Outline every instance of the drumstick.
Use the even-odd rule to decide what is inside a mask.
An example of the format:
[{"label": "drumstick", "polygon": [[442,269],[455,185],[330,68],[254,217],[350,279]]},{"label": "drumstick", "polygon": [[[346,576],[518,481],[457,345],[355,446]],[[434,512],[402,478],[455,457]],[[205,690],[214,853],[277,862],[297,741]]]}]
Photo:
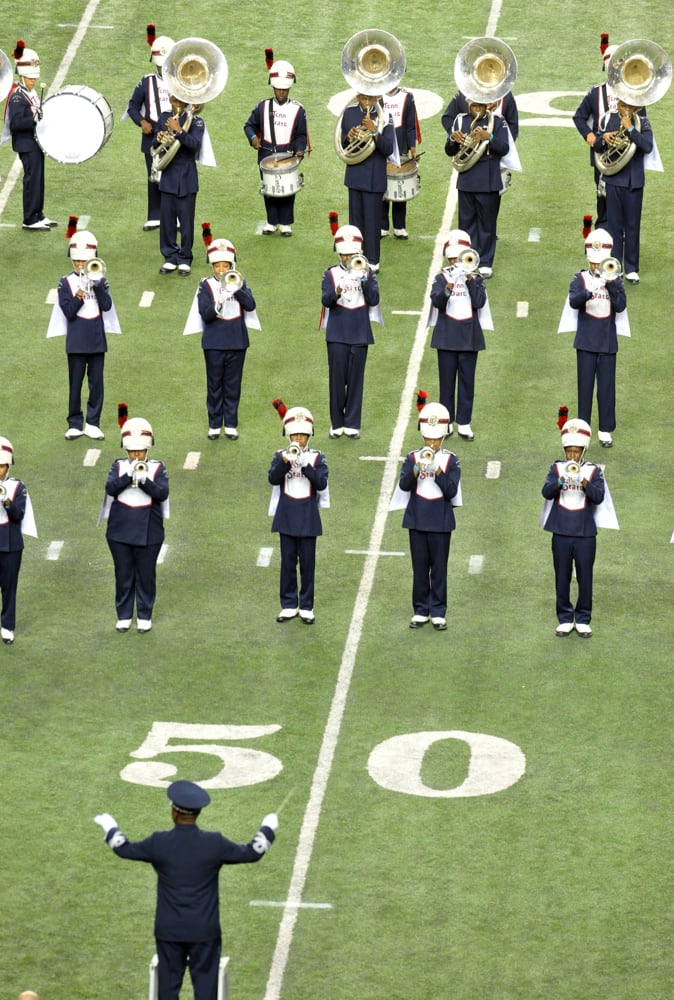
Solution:
[{"label": "drumstick", "polygon": [[288,793],[284,799],[279,807],[277,808],[276,813],[278,816],[287,804],[289,800],[294,793],[295,789],[293,787]]}]

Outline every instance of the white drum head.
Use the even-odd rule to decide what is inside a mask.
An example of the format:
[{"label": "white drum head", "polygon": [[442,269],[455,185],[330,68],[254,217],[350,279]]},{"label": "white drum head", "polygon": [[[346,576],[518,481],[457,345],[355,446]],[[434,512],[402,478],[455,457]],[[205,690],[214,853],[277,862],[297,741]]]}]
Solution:
[{"label": "white drum head", "polygon": [[113,114],[108,102],[92,88],[83,87],[69,87],[45,100],[43,104],[43,117],[36,125],[36,138],[44,153],[54,160],[63,163],[82,163],[95,155],[110,137],[113,125]]}]

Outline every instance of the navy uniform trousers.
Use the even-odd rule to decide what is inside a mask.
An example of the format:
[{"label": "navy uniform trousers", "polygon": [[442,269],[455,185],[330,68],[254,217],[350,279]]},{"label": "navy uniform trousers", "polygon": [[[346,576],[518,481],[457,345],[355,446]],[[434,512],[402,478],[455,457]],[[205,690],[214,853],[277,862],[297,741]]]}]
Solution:
[{"label": "navy uniform trousers", "polygon": [[577,363],[577,379],[578,413],[579,418],[589,423],[591,419],[595,380],[597,388],[598,422],[599,430],[603,432],[613,432],[616,428],[616,373],[617,353],[598,353],[576,349]]},{"label": "navy uniform trousers", "polygon": [[16,621],[16,604],[19,572],[22,560],[23,549],[0,552],[0,592],[2,596],[2,609],[0,623],[3,627],[14,632]]},{"label": "navy uniform trousers", "polygon": [[218,971],[221,948],[221,938],[193,943],[186,943],[156,939],[158,961],[158,992],[159,1000],[178,1000],[183,979],[186,959],[189,969],[195,1000],[217,1000],[218,984]]},{"label": "navy uniform trousers", "polygon": [[445,617],[447,606],[447,568],[452,532],[431,532],[409,529],[410,550],[413,569],[413,591],[412,596],[414,613],[422,616]]},{"label": "navy uniform trousers", "polygon": [[358,345],[328,341],[327,346],[329,370],[329,393],[331,426],[335,428],[345,427],[359,430],[361,425],[364,379],[368,348],[368,344]]},{"label": "navy uniform trousers", "polygon": [[129,620],[133,617],[134,595],[136,599],[136,612],[139,619],[150,620],[156,596],[156,565],[162,543],[158,543],[138,546],[107,539],[113,559],[115,572],[116,593],[115,600],[117,613],[119,620]]},{"label": "navy uniform trousers", "polygon": [[[553,565],[555,574],[556,598],[556,610],[559,623],[569,623],[575,621],[582,624],[589,624],[591,619],[592,605],[592,580],[596,549],[596,536],[572,536],[553,533],[552,542]],[[578,589],[578,595],[575,610],[571,602],[570,589],[574,562]]]},{"label": "navy uniform trousers", "polygon": [[[280,533],[281,570],[280,575],[280,603],[282,609],[294,609],[299,606],[300,610],[312,611],[314,606],[316,547],[316,536],[293,536]],[[298,606],[297,566],[299,562],[299,567],[301,583]]]}]

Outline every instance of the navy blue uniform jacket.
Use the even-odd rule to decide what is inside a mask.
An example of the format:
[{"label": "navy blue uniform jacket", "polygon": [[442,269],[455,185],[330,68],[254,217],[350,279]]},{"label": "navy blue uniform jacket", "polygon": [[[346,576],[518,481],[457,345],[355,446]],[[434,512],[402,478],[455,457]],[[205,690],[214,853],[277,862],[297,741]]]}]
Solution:
[{"label": "navy blue uniform jacket", "polygon": [[80,299],[72,293],[66,276],[60,280],[57,291],[60,308],[67,319],[66,342],[66,354],[84,354],[103,353],[107,351],[107,344],[102,313],[111,309],[112,301],[107,280],[103,277],[92,289],[98,305],[98,315],[87,319],[78,316],[85,304],[85,299]]},{"label": "navy blue uniform jacket", "polygon": [[325,270],[322,281],[321,298],[323,307],[329,308],[326,330],[326,341],[354,345],[367,345],[375,343],[370,320],[369,308],[378,305],[380,300],[379,286],[374,272],[369,268],[366,281],[362,283],[364,304],[355,308],[350,308],[340,303],[335,289],[341,286],[348,273],[344,266],[338,265]]},{"label": "navy blue uniform jacket", "polygon": [[143,119],[151,123],[154,131],[147,134],[141,130],[141,152],[149,152],[155,139],[155,134],[158,121],[151,118],[150,111],[152,104],[150,97],[150,89],[155,87],[156,74],[148,74],[142,78],[136,86],[127,106],[127,113],[130,119],[139,127]]},{"label": "navy blue uniform jacket", "polygon": [[[493,137],[482,156],[472,167],[457,175],[457,190],[476,193],[485,192],[497,192],[501,190],[502,184],[499,160],[509,152],[509,142],[505,119],[494,114],[493,123]],[[459,152],[460,145],[448,137],[444,150],[451,158]],[[460,131],[466,134],[470,133],[472,119],[469,113],[460,118]],[[485,127],[487,123],[486,114],[476,123],[475,128]]]},{"label": "navy blue uniform jacket", "polygon": [[431,342],[431,348],[463,352],[484,350],[486,345],[480,321],[477,312],[486,304],[487,294],[482,277],[477,275],[466,281],[466,287],[472,306],[472,316],[463,320],[448,316],[445,312],[448,300],[445,290],[447,284],[448,272],[444,271],[435,276],[430,296],[432,304],[439,310]]},{"label": "navy blue uniform jacket", "polygon": [[[322,526],[319,512],[318,493],[326,488],[328,480],[328,467],[323,453],[311,449],[308,453],[312,461],[300,469],[283,461],[280,450],[274,454],[268,476],[268,480],[271,485],[280,487],[280,496],[278,506],[272,524],[271,531],[298,537],[314,537],[322,535]],[[288,477],[306,477],[305,489],[300,489],[297,496],[292,496],[286,489]]]},{"label": "navy blue uniform jacket", "polygon": [[164,465],[159,462],[159,468],[153,478],[148,475],[145,482],[139,484],[138,489],[147,496],[147,504],[143,506],[130,506],[117,499],[121,493],[132,486],[132,476],[121,471],[120,467],[125,465],[126,459],[118,459],[113,464],[106,483],[106,493],[114,498],[110,509],[106,533],[108,539],[130,545],[141,546],[160,544],[165,536],[161,504],[169,495],[168,473]]},{"label": "navy blue uniform jacket", "polygon": [[399,481],[400,489],[411,493],[403,519],[402,527],[424,532],[452,532],[456,526],[454,511],[451,501],[456,495],[459,488],[461,472],[458,457],[452,453],[446,472],[439,471],[434,474],[435,482],[443,494],[436,499],[427,499],[416,492],[425,473],[421,472],[418,478],[414,476],[415,455],[413,451],[407,455],[404,461]]},{"label": "navy blue uniform jacket", "polygon": [[[158,940],[192,942],[211,940],[220,936],[218,874],[223,865],[258,862],[265,852],[268,846],[256,838],[244,845],[234,843],[217,832],[202,831],[196,824],[176,824],[172,830],[156,832],[140,842],[126,842],[113,849],[120,858],[151,863],[157,874],[157,902],[155,918],[155,935]],[[262,831],[268,842],[273,842],[275,833],[265,826]]]},{"label": "navy blue uniform jacket", "polygon": [[216,303],[208,277],[200,282],[197,299],[199,312],[204,326],[201,343],[202,349],[225,350],[244,350],[248,348],[250,341],[243,313],[245,311],[251,312],[257,307],[254,298],[246,283],[234,293],[233,297],[239,305],[240,313],[239,317],[224,318],[216,312]]},{"label": "navy blue uniform jacket", "polygon": [[10,95],[7,112],[12,139],[12,149],[17,153],[32,152],[42,152],[35,137],[35,128],[36,124],[30,100],[20,86]]},{"label": "navy blue uniform jacket", "polygon": [[[386,165],[388,157],[393,154],[395,142],[393,123],[389,120],[379,135],[375,139],[375,148],[372,154],[360,163],[346,166],[344,184],[351,189],[373,193],[384,192],[387,186]],[[348,144],[348,133],[353,127],[362,124],[365,114],[358,104],[345,108],[342,119],[341,140],[344,147]]]},{"label": "navy blue uniform jacket", "polygon": [[571,281],[569,293],[569,305],[579,311],[576,336],[573,343],[574,348],[590,352],[615,354],[618,350],[618,341],[615,315],[624,311],[626,307],[626,295],[624,285],[621,277],[606,283],[605,287],[609,297],[610,311],[605,317],[591,316],[586,311],[586,306],[592,297],[591,293],[586,287],[581,272],[578,272]]},{"label": "navy blue uniform jacket", "polygon": [[605,485],[602,473],[598,466],[588,463],[582,464],[580,476],[588,481],[584,498],[577,510],[564,505],[568,502],[566,494],[572,490],[583,491],[581,486],[571,486],[568,492],[559,489],[558,479],[565,465],[565,460],[561,460],[551,466],[542,489],[542,495],[547,500],[552,500],[553,504],[544,527],[548,531],[558,534],[577,537],[597,536],[597,528],[594,518],[595,507],[603,501],[605,493]]},{"label": "navy blue uniform jacket", "polygon": [[[605,184],[633,189],[643,188],[645,183],[644,168],[644,155],[650,153],[653,147],[653,134],[649,120],[643,114],[639,114],[641,132],[635,128],[629,132],[629,139],[637,146],[632,158],[625,166],[616,173],[604,176]],[[593,148],[595,153],[602,153],[608,148],[603,137],[605,133],[619,131],[621,118],[617,112],[611,114],[602,123],[603,127]]]},{"label": "navy blue uniform jacket", "polygon": [[[197,193],[199,189],[198,173],[196,165],[196,161],[202,144],[205,126],[203,120],[195,115],[192,119],[189,131],[175,134],[180,147],[169,165],[160,172],[159,190],[179,197]],[[167,120],[175,115],[172,111],[162,113],[156,128],[156,132],[167,131],[166,124]],[[183,111],[178,118],[183,125],[187,115]]]},{"label": "navy blue uniform jacket", "polygon": [[21,528],[21,523],[25,515],[27,490],[20,480],[11,503],[5,508],[8,519],[6,523],[0,524],[0,552],[21,551],[24,547],[23,534]]}]

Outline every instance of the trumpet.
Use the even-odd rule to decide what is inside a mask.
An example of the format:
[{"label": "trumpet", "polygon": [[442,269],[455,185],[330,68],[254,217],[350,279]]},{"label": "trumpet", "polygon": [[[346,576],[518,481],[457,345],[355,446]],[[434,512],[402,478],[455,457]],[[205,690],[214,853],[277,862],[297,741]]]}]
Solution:
[{"label": "trumpet", "polygon": [[289,444],[284,454],[291,464],[296,464],[304,453],[304,448],[296,441],[289,442]]},{"label": "trumpet", "polygon": [[431,446],[424,446],[419,453],[419,457],[418,464],[422,471],[426,471],[434,460],[435,452]]},{"label": "trumpet", "polygon": [[0,504],[4,504],[8,497],[8,492],[7,488],[4,484],[0,482]]},{"label": "trumpet", "polygon": [[132,485],[137,487],[140,477],[146,477],[148,470],[148,463],[141,459],[136,459],[131,463],[132,473]]},{"label": "trumpet", "polygon": [[233,294],[242,288],[244,283],[244,278],[240,273],[234,269],[224,272],[219,278],[220,283],[223,290],[230,294]]},{"label": "trumpet", "polygon": [[600,263],[599,272],[602,279],[606,282],[610,282],[615,280],[621,276],[622,272],[621,264],[619,259],[614,257],[609,257]]},{"label": "trumpet", "polygon": [[99,258],[95,257],[86,262],[85,272],[89,285],[90,285],[104,277],[106,273],[106,266],[104,261]]},{"label": "trumpet", "polygon": [[580,471],[580,464],[573,460],[571,460],[565,463],[565,476],[571,479],[577,479],[579,475]]},{"label": "trumpet", "polygon": [[354,254],[349,258],[348,265],[348,269],[357,277],[364,278],[369,270],[369,261],[363,254]]},{"label": "trumpet", "polygon": [[457,267],[460,272],[468,274],[476,272],[479,268],[480,260],[479,254],[473,248],[467,248],[459,253],[458,258]]}]

